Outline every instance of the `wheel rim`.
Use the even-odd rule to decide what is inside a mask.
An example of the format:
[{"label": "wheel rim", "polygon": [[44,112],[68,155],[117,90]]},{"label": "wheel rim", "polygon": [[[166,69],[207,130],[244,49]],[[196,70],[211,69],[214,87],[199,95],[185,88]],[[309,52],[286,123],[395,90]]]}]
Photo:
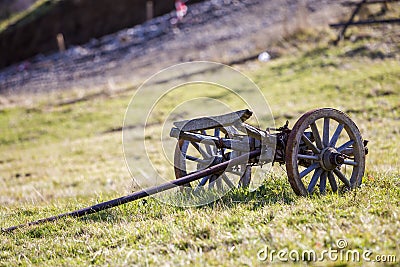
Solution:
[{"label": "wheel rim", "polygon": [[[178,179],[183,177],[190,173],[203,169],[228,160],[229,153],[237,153],[231,157],[241,156],[239,155],[241,154],[227,149],[218,149],[215,147],[210,145],[199,143],[190,142],[179,138],[175,151],[174,158],[174,165],[175,177]],[[245,164],[233,166],[221,173],[211,175],[185,185],[182,189],[191,188],[195,190],[211,188],[221,191],[229,190],[234,187],[244,187],[249,185],[251,177],[250,178],[251,168]],[[224,127],[222,130],[218,128],[206,131],[202,131],[199,133],[211,135],[217,137],[222,137],[225,133],[225,137],[231,137],[239,133],[232,127]]]},{"label": "wheel rim", "polygon": [[295,124],[288,138],[286,150],[286,167],[289,181],[296,194],[305,196],[313,193],[318,187],[321,194],[325,194],[328,188],[335,193],[341,185],[345,188],[352,189],[359,185],[363,176],[365,167],[365,151],[361,135],[355,123],[344,113],[334,109],[325,108],[311,111],[303,115]]}]

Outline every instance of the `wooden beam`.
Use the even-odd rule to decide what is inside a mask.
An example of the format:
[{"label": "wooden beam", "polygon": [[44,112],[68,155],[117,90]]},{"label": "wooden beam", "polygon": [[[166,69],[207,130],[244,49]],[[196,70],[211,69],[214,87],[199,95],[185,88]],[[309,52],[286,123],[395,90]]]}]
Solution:
[{"label": "wooden beam", "polygon": [[328,26],[335,28],[339,28],[346,25],[348,26],[352,26],[359,25],[357,26],[364,25],[378,24],[391,23],[400,23],[400,19],[384,19],[382,20],[367,20],[351,22],[351,23],[346,22],[331,24]]},{"label": "wooden beam", "polygon": [[[395,2],[400,2],[400,0],[370,0],[366,2],[365,5],[372,4],[379,4]],[[341,5],[346,6],[354,6],[358,5],[358,2],[350,1],[346,2],[341,3]]]},{"label": "wooden beam", "polygon": [[248,119],[252,114],[251,110],[246,109],[230,113],[224,115],[204,117],[195,119],[174,122],[173,125],[182,131],[192,131],[205,130],[220,127],[232,125],[238,122],[242,122]]},{"label": "wooden beam", "polygon": [[244,123],[238,123],[234,125],[240,130],[247,133],[250,137],[257,138],[255,139],[261,140],[267,136],[266,132],[262,130],[248,124]]},{"label": "wooden beam", "polygon": [[352,23],[354,18],[361,8],[363,4],[365,4],[367,0],[363,0],[358,3],[351,16],[347,23],[345,24],[344,25],[337,38],[334,43],[336,45],[337,45],[339,41],[343,39],[346,31],[351,22]]},{"label": "wooden beam", "polygon": [[177,128],[172,128],[170,132],[170,136],[179,139],[183,139],[192,142],[201,143],[215,146],[219,148],[226,148],[243,152],[250,152],[250,145],[248,142],[231,139],[221,138],[195,133],[181,131]]}]

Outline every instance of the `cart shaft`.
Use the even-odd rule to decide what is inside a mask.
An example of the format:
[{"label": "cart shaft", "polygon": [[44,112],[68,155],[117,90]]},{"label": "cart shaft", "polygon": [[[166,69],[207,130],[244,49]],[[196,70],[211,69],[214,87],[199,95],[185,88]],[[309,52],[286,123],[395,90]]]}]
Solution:
[{"label": "cart shaft", "polygon": [[169,189],[189,183],[211,174],[223,171],[230,165],[235,165],[246,162],[250,159],[255,158],[260,155],[260,150],[258,149],[224,162],[223,162],[200,171],[193,173],[176,180],[165,183],[161,185],[148,188],[126,196],[104,202],[85,208],[67,213],[65,213],[35,221],[3,229],[2,232],[10,232],[16,229],[28,226],[41,224],[47,222],[51,222],[66,217],[80,217],[91,214],[127,203],[152,195],[165,191]]}]

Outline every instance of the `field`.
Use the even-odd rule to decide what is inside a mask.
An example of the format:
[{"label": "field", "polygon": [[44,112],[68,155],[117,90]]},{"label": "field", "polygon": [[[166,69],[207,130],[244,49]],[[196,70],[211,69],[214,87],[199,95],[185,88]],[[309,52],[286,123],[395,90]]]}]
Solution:
[{"label": "field", "polygon": [[[284,47],[286,52],[280,57],[266,63],[252,61],[234,67],[245,73],[259,86],[270,105],[277,126],[282,126],[288,119],[291,127],[305,111],[320,107],[332,107],[344,111],[356,122],[364,138],[369,140],[366,172],[361,187],[354,191],[323,196],[297,197],[291,189],[284,171],[280,166],[274,166],[273,171],[265,176],[265,182],[258,190],[251,192],[241,189],[231,192],[215,203],[200,207],[180,208],[163,204],[154,199],[149,198],[78,219],[64,219],[60,221],[1,234],[0,266],[29,265],[52,266],[60,265],[165,266],[185,265],[254,266],[274,263],[281,266],[281,261],[262,258],[272,250],[296,251],[300,253],[312,249],[319,253],[337,248],[337,241],[344,240],[348,243],[344,250],[371,251],[370,259],[379,261],[379,256],[386,256],[387,264],[398,264],[400,256],[400,207],[400,157],[397,152],[400,141],[400,71],[398,42],[386,49],[380,46],[383,36],[367,35],[353,42],[347,41],[336,47],[328,45],[329,31],[311,32],[304,31],[281,43],[277,43],[275,47]],[[13,96],[12,102],[0,108],[0,224],[2,228],[81,208],[138,190],[126,167],[122,150],[121,133],[125,111],[138,86],[133,84],[120,84],[115,87],[70,90],[60,93]],[[315,263],[322,265],[364,265],[373,263],[330,259],[325,254],[325,262]],[[160,131],[162,123],[156,117],[149,131]],[[229,96],[218,95],[219,101],[230,103]],[[195,96],[194,90],[186,93],[185,97]],[[161,169],[169,167],[160,162]]]}]

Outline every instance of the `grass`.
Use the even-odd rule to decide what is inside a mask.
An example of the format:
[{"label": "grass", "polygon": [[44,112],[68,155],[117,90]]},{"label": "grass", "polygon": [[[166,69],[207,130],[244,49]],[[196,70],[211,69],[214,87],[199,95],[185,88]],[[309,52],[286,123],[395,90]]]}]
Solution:
[{"label": "grass", "polygon": [[20,12],[18,12],[14,14],[8,18],[4,20],[0,21],[0,33],[7,29],[9,27],[15,25],[23,25],[33,20],[39,16],[47,12],[53,5],[59,1],[60,0],[38,0],[34,3],[28,8]]},{"label": "grass", "polygon": [[[367,249],[373,251],[373,255],[396,255],[399,262],[400,174],[398,148],[400,141],[400,66],[396,57],[375,57],[362,47],[383,41],[372,38],[355,42],[345,42],[336,47],[326,46],[326,40],[318,36],[309,34],[300,37],[314,44],[288,48],[289,53],[268,63],[251,62],[238,67],[251,77],[261,89],[272,109],[278,127],[288,119],[291,127],[301,114],[313,108],[330,106],[347,112],[359,127],[364,137],[369,140],[370,153],[367,157],[367,168],[362,187],[352,192],[302,198],[295,196],[282,169],[276,165],[259,189],[253,192],[240,189],[231,192],[217,202],[201,207],[179,208],[163,204],[151,197],[80,219],[68,219],[15,231],[11,234],[1,234],[0,266],[27,265],[53,266],[66,265],[111,265],[164,266],[176,265],[255,266],[271,263],[259,261],[257,254],[264,249],[305,251],[311,249],[321,252],[325,249],[334,249],[339,238],[348,241],[347,249],[362,251]],[[69,92],[51,96],[37,95],[32,103],[0,107],[0,226],[5,227],[84,207],[138,190],[128,172],[122,155],[121,134],[118,130],[122,125],[125,109],[136,89],[124,86],[121,90],[112,92],[105,88],[80,92]],[[165,110],[161,106],[149,131],[158,131],[162,126],[158,120]],[[174,96],[178,102],[197,94],[193,90],[180,97]],[[338,265],[353,264],[345,261],[327,261],[323,264]],[[211,92],[219,100],[233,101],[227,96]]]}]

